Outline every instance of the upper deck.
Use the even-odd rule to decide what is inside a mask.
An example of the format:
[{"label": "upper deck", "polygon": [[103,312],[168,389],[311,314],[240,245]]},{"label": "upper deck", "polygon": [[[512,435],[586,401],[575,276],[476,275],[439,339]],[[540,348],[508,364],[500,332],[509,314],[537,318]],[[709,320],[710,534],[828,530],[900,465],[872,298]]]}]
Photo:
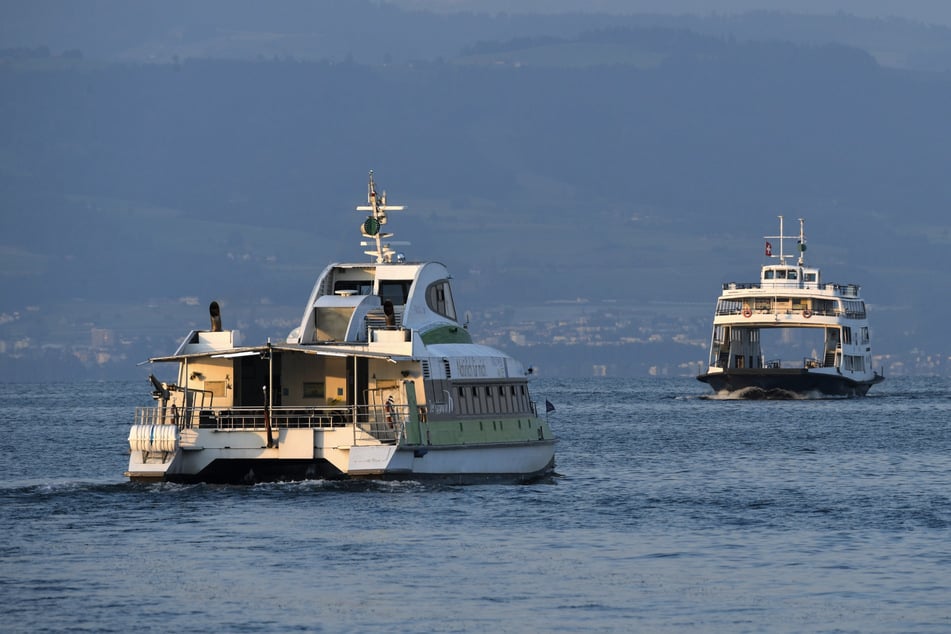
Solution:
[{"label": "upper deck", "polygon": [[464,324],[459,323],[451,286],[451,276],[447,268],[439,262],[407,262],[405,256],[391,248],[398,243],[389,240],[394,234],[383,231],[388,223],[388,212],[403,211],[403,206],[387,205],[385,192],[378,193],[371,171],[368,186],[368,204],[356,207],[358,212],[370,212],[360,227],[365,255],[371,256],[371,262],[330,264],[318,277],[305,307],[299,326],[288,335],[287,342],[302,344],[368,344],[372,347],[385,343],[401,349],[413,346],[402,346],[418,340],[423,344],[440,343],[472,343]]},{"label": "upper deck", "polygon": [[[807,249],[803,219],[799,219],[800,227],[799,236],[785,236],[783,229],[783,216],[779,216],[780,224],[780,234],[775,236],[766,236],[765,257],[778,259],[778,264],[769,264],[762,266],[759,282],[728,282],[723,284],[721,299],[734,299],[738,297],[759,296],[770,296],[778,293],[797,297],[812,296],[826,298],[837,298],[858,299],[860,286],[856,284],[846,284],[826,283],[822,281],[819,268],[805,265],[804,256]],[[786,241],[796,240],[795,254],[786,252],[785,247]],[[778,253],[774,253],[771,240],[778,240]],[[794,258],[795,264],[787,263]]]},{"label": "upper deck", "polygon": [[772,294],[778,292],[787,294],[859,299],[860,285],[854,284],[822,283],[819,268],[780,264],[762,266],[760,282],[727,282],[722,285],[722,297],[733,297],[741,295],[760,294]]}]

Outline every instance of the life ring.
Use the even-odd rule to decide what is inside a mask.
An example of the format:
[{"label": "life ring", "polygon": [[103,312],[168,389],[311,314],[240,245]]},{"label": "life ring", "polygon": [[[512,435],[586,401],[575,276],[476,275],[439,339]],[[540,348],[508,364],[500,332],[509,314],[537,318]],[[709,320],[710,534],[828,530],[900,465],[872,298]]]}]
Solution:
[{"label": "life ring", "polygon": [[808,309],[802,311],[802,316],[807,319],[811,317],[812,315],[812,311]]},{"label": "life ring", "polygon": [[744,306],[742,313],[745,318],[750,318],[752,314],[752,310],[747,306],[745,308]]}]

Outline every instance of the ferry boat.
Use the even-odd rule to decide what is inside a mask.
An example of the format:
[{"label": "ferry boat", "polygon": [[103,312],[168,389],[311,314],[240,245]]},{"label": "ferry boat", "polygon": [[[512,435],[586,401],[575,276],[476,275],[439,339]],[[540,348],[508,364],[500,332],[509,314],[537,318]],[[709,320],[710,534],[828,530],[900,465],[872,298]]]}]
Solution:
[{"label": "ferry boat", "polygon": [[[717,302],[707,371],[696,377],[718,392],[729,392],[748,398],[787,398],[813,394],[821,396],[864,396],[871,386],[884,380],[883,373],[873,370],[867,306],[859,295],[860,287],[855,284],[836,284],[823,281],[818,268],[805,265],[806,242],[802,218],[798,236],[783,236],[783,217],[779,215],[780,231],[779,236],[766,236],[765,256],[779,261],[762,266],[759,283],[725,283]],[[786,341],[794,339],[797,334],[814,336],[817,340],[809,354],[789,360],[767,355],[760,342],[763,335],[773,335],[773,329],[785,329]],[[785,252],[786,241],[796,240],[796,256]],[[774,254],[771,240],[778,240],[779,254]]]},{"label": "ferry boat", "polygon": [[543,418],[529,392],[530,369],[497,349],[475,343],[456,310],[448,268],[439,262],[410,262],[393,250],[392,233],[385,232],[389,214],[404,208],[387,204],[385,192],[379,195],[370,171],[367,204],[356,209],[367,214],[360,227],[368,262],[331,264],[317,277],[298,326],[283,341],[242,347],[237,330],[225,330],[219,304],[210,303],[210,329],[190,331],[173,355],[149,359],[151,363],[177,365],[176,381],[169,383],[150,375],[154,405],[137,409],[129,435],[130,459],[126,476],[132,480],[230,483],[327,478],[419,479],[433,477],[459,482],[491,480],[531,481],[553,473],[556,440],[546,418],[554,408],[547,399]]}]

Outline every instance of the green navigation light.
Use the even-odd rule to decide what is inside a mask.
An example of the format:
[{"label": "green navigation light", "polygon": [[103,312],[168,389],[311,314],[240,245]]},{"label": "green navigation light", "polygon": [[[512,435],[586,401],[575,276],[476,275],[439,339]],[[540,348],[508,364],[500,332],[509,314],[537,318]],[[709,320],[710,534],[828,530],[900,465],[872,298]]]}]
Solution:
[{"label": "green navigation light", "polygon": [[369,236],[374,236],[378,234],[380,229],[380,223],[376,218],[372,217],[368,217],[363,226],[364,233]]}]

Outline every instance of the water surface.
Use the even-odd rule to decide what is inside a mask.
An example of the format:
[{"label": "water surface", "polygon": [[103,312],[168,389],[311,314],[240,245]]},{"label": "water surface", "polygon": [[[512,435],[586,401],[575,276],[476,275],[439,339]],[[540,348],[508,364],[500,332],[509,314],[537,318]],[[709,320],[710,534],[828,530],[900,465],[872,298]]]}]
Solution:
[{"label": "water surface", "polygon": [[469,632],[498,631],[951,632],[951,385],[947,379],[892,378],[861,399],[750,402],[707,398],[707,387],[689,379],[535,381],[535,399],[556,404],[549,421],[559,437],[556,478],[532,485],[451,486],[416,482],[309,482],[237,486],[130,484],[121,477],[127,463],[127,434],[134,406],[150,402],[145,382],[0,386],[0,477],[0,528],[7,537],[0,546],[0,596],[5,597],[6,631],[252,631]]}]

